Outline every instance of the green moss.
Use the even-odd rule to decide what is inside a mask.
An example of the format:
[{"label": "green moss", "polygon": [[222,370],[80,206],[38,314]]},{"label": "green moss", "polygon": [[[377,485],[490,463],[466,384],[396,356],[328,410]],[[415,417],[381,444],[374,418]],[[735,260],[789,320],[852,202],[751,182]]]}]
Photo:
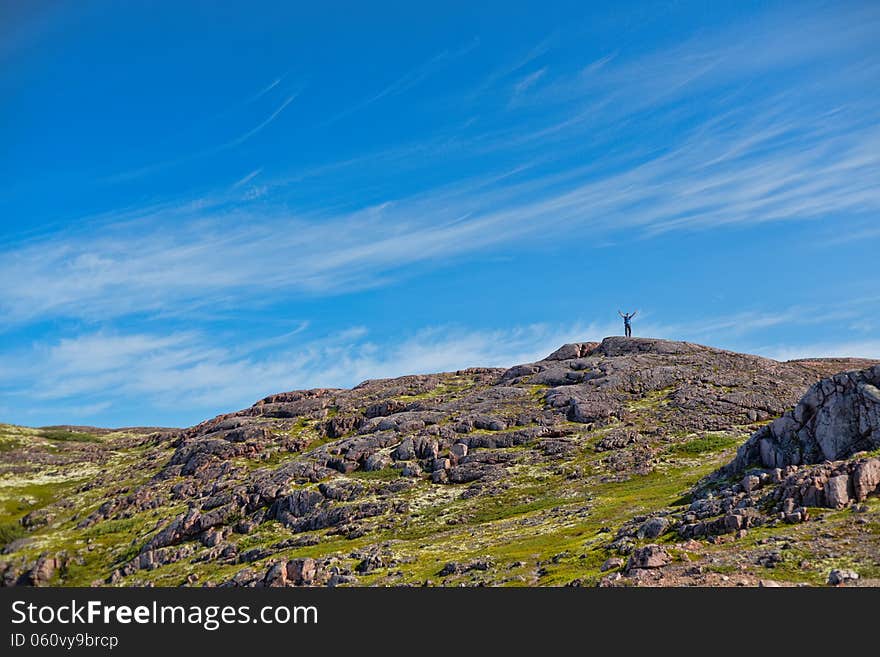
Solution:
[{"label": "green moss", "polygon": [[68,430],[60,428],[45,427],[39,430],[39,435],[48,440],[55,442],[101,442],[101,439],[93,434]]},{"label": "green moss", "polygon": [[13,541],[26,535],[26,532],[23,526],[18,522],[4,522],[0,524],[0,550]]},{"label": "green moss", "polygon": [[448,379],[437,384],[434,388],[422,393],[400,395],[397,399],[404,402],[433,399],[439,397],[457,397],[477,387],[473,379],[465,375],[450,375]]},{"label": "green moss", "polygon": [[675,390],[675,386],[672,386],[661,389],[647,392],[639,398],[628,403],[627,405],[629,412],[634,412],[659,409],[668,404],[668,398]]},{"label": "green moss", "polygon": [[727,433],[707,433],[686,442],[677,444],[671,447],[670,452],[675,455],[687,455],[694,456],[708,453],[724,451],[734,446],[742,443],[744,437],[739,435],[734,435]]},{"label": "green moss", "polygon": [[469,524],[477,524],[488,523],[498,520],[515,517],[564,504],[567,500],[555,497],[544,497],[536,500],[515,502],[508,504],[493,497],[486,501],[489,502],[468,518]]},{"label": "green moss", "polygon": [[122,532],[126,533],[137,527],[142,521],[135,517],[116,520],[106,520],[96,524],[84,530],[81,535],[85,538],[94,538],[110,534],[114,534]]},{"label": "green moss", "polygon": [[[689,503],[692,486],[724,461],[748,430],[734,426],[727,432],[672,432],[659,436],[672,388],[652,392],[630,404],[634,417],[595,430],[560,420],[559,427],[569,429],[570,453],[562,460],[546,455],[539,442],[498,451],[511,459],[500,477],[470,484],[434,485],[425,476],[408,480],[392,494],[386,481],[399,479],[399,470],[359,471],[333,478],[360,482],[357,503],[392,502],[399,511],[353,520],[345,526],[307,533],[316,544],[277,549],[278,543],[301,537],[277,521],[262,522],[249,535],[230,534],[227,539],[242,553],[258,547],[274,554],[251,564],[229,564],[204,559],[209,550],[194,541],[185,545],[195,551],[182,561],[123,577],[122,585],[151,582],[159,586],[178,586],[195,574],[199,583],[225,581],[245,567],[264,572],[269,560],[309,556],[336,559],[341,567],[355,568],[362,548],[392,552],[395,565],[357,576],[361,585],[415,584],[428,579],[439,585],[445,579],[437,575],[445,563],[487,558],[495,565],[488,571],[476,570],[447,578],[448,584],[563,585],[577,579],[590,586],[604,576],[598,569],[609,555],[608,546],[621,524],[639,515]],[[13,540],[24,533],[19,521],[26,512],[45,507],[53,516],[48,523],[26,533],[33,540],[10,556],[18,562],[31,561],[43,552],[70,555],[70,566],[57,583],[74,586],[106,581],[113,571],[133,559],[146,541],[186,507],[177,501],[124,518],[107,519],[81,530],[76,524],[108,499],[122,497],[153,476],[169,457],[172,447],[130,446],[134,441],[117,441],[113,434],[90,437],[107,445],[100,464],[72,463],[63,456],[82,454],[85,433],[49,427],[40,430],[0,426],[0,448],[53,451],[51,467],[35,467],[31,474],[15,474],[0,490],[0,539]],[[758,538],[844,532],[855,520],[855,513],[826,513],[822,523],[756,529],[737,542],[700,547],[712,560],[706,566],[708,572],[732,572],[734,556],[770,549],[757,543]],[[274,468],[297,456],[281,446],[294,442],[308,451],[337,440],[325,437],[319,421],[303,418],[266,422],[277,438],[266,460],[238,457],[232,462],[252,470]],[[604,434],[621,426],[643,431],[653,451],[648,474],[626,476],[609,471],[610,453],[597,453],[593,446]],[[831,566],[850,564],[865,577],[876,571],[861,557],[812,560],[808,568],[801,565],[817,549],[795,542],[781,563],[763,576],[784,581],[823,582]],[[448,374],[431,391],[398,397],[403,401],[458,398],[484,389],[471,376]],[[525,385],[519,401],[492,409],[498,415],[533,410],[543,404],[547,386]],[[857,526],[862,535],[880,533],[880,523],[874,518]],[[185,477],[154,481],[166,501],[170,488]],[[674,554],[678,536],[671,532],[659,539]],[[77,473],[82,466],[94,468],[86,489]],[[641,447],[619,451],[623,459]],[[316,483],[295,484],[312,490]],[[326,417],[339,413],[332,407]]]},{"label": "green moss", "polygon": [[396,469],[388,467],[377,471],[356,470],[346,475],[355,480],[378,481],[385,481],[397,479],[401,476],[400,471]]},{"label": "green moss", "polygon": [[17,449],[23,446],[23,442],[15,438],[8,437],[4,436],[0,436],[0,453],[12,451]]},{"label": "green moss", "polygon": [[24,480],[20,485],[8,485],[0,488],[0,522],[17,522],[27,513],[46,506],[53,501],[59,498],[68,490],[80,480],[70,481],[63,480],[58,483],[32,483],[28,480]]}]

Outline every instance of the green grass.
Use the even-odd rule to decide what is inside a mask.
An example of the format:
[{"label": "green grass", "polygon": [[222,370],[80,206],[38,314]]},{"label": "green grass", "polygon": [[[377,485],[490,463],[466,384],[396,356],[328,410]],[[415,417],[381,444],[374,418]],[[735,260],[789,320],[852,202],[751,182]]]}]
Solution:
[{"label": "green grass", "polygon": [[637,399],[629,402],[626,407],[632,412],[637,411],[654,410],[658,409],[668,404],[668,398],[675,390],[675,386],[671,386],[662,389],[650,391],[644,394]]},{"label": "green grass", "polygon": [[[456,497],[424,508],[410,524],[371,538],[371,544],[390,539],[406,565],[402,582],[416,583],[429,579],[440,584],[437,573],[446,561],[465,562],[486,555],[499,566],[493,574],[474,571],[450,581],[475,583],[489,577],[488,583],[515,586],[539,583],[543,585],[563,585],[577,578],[593,584],[602,576],[598,568],[609,555],[603,546],[614,535],[601,531],[606,527],[616,528],[635,514],[674,504],[691,485],[713,468],[713,464],[697,467],[679,467],[635,477],[623,482],[600,483],[583,479],[572,484],[560,478],[550,478],[535,469],[519,471],[512,487],[488,497],[477,497],[465,500]],[[385,582],[388,575],[380,570],[361,579],[364,584]],[[327,548],[324,544],[308,548],[315,556]],[[432,490],[420,487],[410,493],[416,496]],[[526,564],[513,570],[507,568],[516,561]],[[454,487],[456,494],[463,487]]]},{"label": "green grass", "polygon": [[8,521],[6,522],[0,523],[0,549],[1,549],[13,541],[26,535],[26,531],[19,522],[12,522]]},{"label": "green grass", "polygon": [[[124,584],[182,585],[194,573],[200,582],[220,583],[246,567],[264,573],[269,560],[309,556],[335,559],[338,565],[354,569],[360,549],[380,547],[394,554],[395,564],[357,577],[364,585],[415,584],[428,579],[440,585],[439,571],[447,561],[463,563],[487,556],[494,568],[450,577],[448,584],[563,585],[576,579],[595,585],[603,575],[598,568],[610,555],[608,545],[621,525],[634,517],[689,503],[689,492],[698,481],[728,459],[730,450],[744,439],[746,428],[732,426],[729,432],[646,434],[654,451],[650,473],[609,481],[608,453],[595,453],[595,442],[621,422],[595,430],[561,421],[559,426],[571,428],[572,453],[563,460],[546,459],[539,442],[498,451],[514,458],[498,479],[470,485],[434,485],[424,478],[409,480],[394,495],[385,493],[401,475],[394,468],[333,476],[335,481],[357,481],[362,492],[356,503],[380,500],[407,503],[409,510],[352,521],[349,526],[309,532],[316,544],[290,547],[249,565],[196,560],[207,550],[194,541],[185,544],[194,554],[151,571],[137,572],[123,579]],[[117,441],[114,434],[102,436],[56,427],[33,429],[0,426],[0,451],[24,445],[52,453],[59,464],[18,476],[21,480],[0,488],[0,545],[25,535],[34,539],[10,557],[31,562],[42,553],[68,553],[71,565],[57,583],[84,586],[107,579],[114,570],[134,558],[146,541],[186,508],[186,503],[169,498],[168,491],[184,477],[160,481],[163,506],[77,529],[77,523],[108,499],[124,496],[154,475],[171,453],[171,448],[148,446],[126,447],[133,441]],[[811,531],[842,531],[843,524],[854,522],[851,511],[826,514],[829,522],[753,530],[735,545],[704,545],[708,556],[728,557],[744,547],[755,550],[769,549],[755,543],[761,537]],[[817,562],[808,574],[799,571],[804,558],[797,543],[777,567],[760,575],[771,579],[822,583],[831,565],[851,563],[845,558]],[[253,548],[268,548],[296,535],[278,521],[267,521],[247,535],[232,534],[226,539],[242,553]],[[317,421],[302,418],[276,426],[277,438],[298,437],[306,452],[333,440],[319,434]],[[83,454],[82,442],[102,442],[109,457],[88,480],[98,485],[86,490],[75,474],[89,465],[54,456]],[[430,391],[398,398],[405,401],[466,395],[480,389],[469,376],[447,375]],[[671,388],[652,392],[629,406],[649,428],[661,426]],[[297,456],[281,448],[280,439],[266,461],[237,457],[234,464],[269,470]],[[27,512],[49,506],[54,519],[27,533],[19,521]],[[546,386],[524,386],[527,408],[541,406]],[[658,539],[676,557],[677,534],[671,532]],[[730,561],[707,564],[707,570],[732,573]],[[880,532],[877,522],[859,526],[860,532]],[[865,576],[873,571],[861,561],[856,569]],[[316,483],[296,484],[314,489]],[[362,537],[350,529],[366,530]]]},{"label": "green grass", "polygon": [[726,433],[708,433],[689,441],[674,445],[670,450],[671,454],[694,456],[714,452],[720,452],[739,444],[744,440],[744,436],[733,435]]},{"label": "green grass", "polygon": [[78,432],[69,430],[49,427],[39,429],[39,435],[48,440],[55,442],[94,442],[92,443],[102,442],[100,438],[92,434],[82,432]]},{"label": "green grass", "polygon": [[[363,547],[383,543],[391,545],[400,565],[361,576],[361,584],[418,583],[430,578],[439,584],[437,573],[446,561],[465,561],[488,555],[497,565],[494,571],[469,573],[454,581],[500,583],[514,586],[528,584],[564,584],[577,577],[593,583],[601,576],[597,569],[608,555],[603,547],[611,537],[600,530],[605,526],[616,527],[636,513],[647,512],[676,502],[689,486],[714,467],[715,458],[697,468],[685,463],[667,465],[667,470],[612,483],[599,482],[604,473],[589,445],[597,435],[572,435],[581,445],[566,464],[567,472],[578,466],[586,475],[571,480],[559,474],[559,463],[531,463],[528,448],[504,451],[521,455],[490,494],[461,498],[468,485],[435,486],[422,478],[394,496],[413,505],[414,513],[390,513],[358,522],[369,530],[364,536],[352,539],[326,531],[314,532],[320,540],[316,545],[294,547],[273,556],[279,558],[334,555],[350,568],[357,562],[350,554]],[[18,553],[32,560],[42,551],[65,551],[74,556],[62,582],[67,585],[85,585],[107,578],[113,570],[133,558],[147,539],[184,507],[168,505],[124,519],[104,520],[84,530],[75,530],[76,520],[63,510],[51,524],[32,533],[36,542]],[[16,524],[24,513],[69,496],[81,519],[107,498],[101,488],[76,493],[74,489],[82,482],[67,480],[61,484],[29,485],[0,491],[0,521],[10,524],[10,536],[18,536]],[[127,584],[150,581],[158,585],[180,585],[193,572],[202,581],[220,582],[246,567],[263,570],[265,563],[229,565],[185,559],[149,572],[138,572],[124,579]],[[294,535],[278,522],[267,522],[250,535],[230,535],[241,553],[254,547],[268,547]],[[363,482],[368,489],[400,476],[398,470],[388,468],[374,472],[356,471],[345,478]],[[143,449],[122,449],[109,469],[140,462],[144,457]],[[291,435],[316,435],[308,450],[322,442],[312,424],[303,418],[290,429]],[[474,387],[470,379],[436,387],[427,394],[448,394]],[[294,456],[285,452],[274,455],[269,462],[253,462],[263,468]],[[107,487],[136,486],[137,482],[110,478]],[[137,480],[146,480],[156,470],[148,468],[138,473]],[[536,400],[543,395],[543,387],[529,388]],[[69,438],[73,431],[44,429]],[[712,442],[695,453],[722,444]],[[509,570],[510,564],[520,561],[526,564]]]},{"label": "green grass", "polygon": [[[66,585],[88,586],[97,579],[103,581],[112,571],[135,555],[147,536],[154,532],[158,522],[165,523],[185,507],[176,503],[139,513],[129,518],[101,521],[85,529],[77,529],[77,524],[112,496],[133,489],[154,475],[171,451],[158,449],[152,444],[130,444],[127,433],[116,433],[101,437],[85,432],[56,427],[32,428],[0,425],[0,444],[15,440],[25,445],[35,454],[53,454],[51,464],[35,467],[29,462],[25,468],[4,473],[0,479],[0,546],[24,536],[31,539],[15,552],[0,558],[18,568],[25,568],[43,554],[68,554],[69,566],[58,581]],[[100,443],[107,446],[106,459],[98,463],[84,462],[79,456],[82,443]],[[25,515],[42,509],[46,510],[45,522],[30,530],[23,528],[20,521]],[[93,485],[89,489],[82,486],[86,481]]]},{"label": "green grass", "polygon": [[33,438],[38,435],[38,430],[14,425],[0,424],[0,453],[12,451],[27,446],[28,440]]},{"label": "green grass", "polygon": [[5,452],[13,451],[23,446],[22,441],[14,438],[10,438],[3,435],[0,439],[0,453]]},{"label": "green grass", "polygon": [[62,496],[64,492],[70,488],[72,484],[69,480],[58,484],[51,483],[39,484],[24,483],[20,486],[0,488],[0,522],[18,521],[30,511],[43,507]]},{"label": "green grass", "polygon": [[440,382],[433,388],[425,392],[413,394],[406,394],[400,395],[397,399],[403,402],[426,400],[442,396],[458,396],[476,387],[473,379],[463,375],[453,375],[447,380]]},{"label": "green grass", "polygon": [[106,520],[98,523],[84,530],[81,535],[85,538],[94,538],[110,534],[114,534],[122,532],[128,532],[138,526],[141,521],[136,517],[114,520]]},{"label": "green grass", "polygon": [[387,481],[397,479],[401,477],[400,471],[390,467],[388,467],[381,470],[374,471],[356,470],[348,474],[347,476],[356,480],[379,481]]},{"label": "green grass", "polygon": [[530,501],[523,501],[506,504],[503,499],[489,498],[486,504],[469,517],[469,524],[483,524],[524,515],[538,511],[555,507],[561,504],[570,503],[570,500],[550,496]]}]

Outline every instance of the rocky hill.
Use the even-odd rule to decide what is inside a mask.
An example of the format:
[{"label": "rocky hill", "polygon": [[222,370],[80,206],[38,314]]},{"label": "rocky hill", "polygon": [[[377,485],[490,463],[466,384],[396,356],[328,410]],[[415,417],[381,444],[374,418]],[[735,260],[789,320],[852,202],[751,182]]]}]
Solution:
[{"label": "rocky hill", "polygon": [[781,362],[682,342],[617,338],[565,345],[541,361],[506,369],[473,368],[456,372],[367,381],[351,389],[313,389],[272,395],[247,408],[183,430],[92,430],[80,427],[36,429],[0,425],[0,573],[3,584],[280,586],[289,585],[746,585],[829,581],[870,583],[880,575],[880,508],[875,495],[880,479],[880,380],[880,366],[868,361],[837,359]]}]

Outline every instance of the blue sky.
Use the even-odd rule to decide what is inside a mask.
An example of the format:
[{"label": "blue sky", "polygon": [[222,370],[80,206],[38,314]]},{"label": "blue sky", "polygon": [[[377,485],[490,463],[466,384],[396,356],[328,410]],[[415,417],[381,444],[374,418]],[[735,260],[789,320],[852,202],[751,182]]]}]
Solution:
[{"label": "blue sky", "polygon": [[481,365],[508,365],[538,358],[565,342],[622,333],[616,309],[639,310],[634,333],[688,340],[780,358],[832,355],[880,357],[877,255],[880,237],[880,6],[870,2],[590,2],[523,3],[292,3],[1,3],[0,22],[0,421],[25,424],[188,425],[284,389],[354,385],[362,379]]}]

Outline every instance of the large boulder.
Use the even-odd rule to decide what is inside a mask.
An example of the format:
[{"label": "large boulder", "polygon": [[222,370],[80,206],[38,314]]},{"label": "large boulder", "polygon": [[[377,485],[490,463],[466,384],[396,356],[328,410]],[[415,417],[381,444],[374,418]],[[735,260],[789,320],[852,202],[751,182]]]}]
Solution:
[{"label": "large boulder", "polygon": [[811,387],[794,409],[758,431],[739,449],[736,458],[724,469],[727,474],[741,472],[749,467],[780,468],[792,465],[812,464],[849,458],[855,453],[880,449],[880,364],[860,371],[845,372],[820,381]]}]

